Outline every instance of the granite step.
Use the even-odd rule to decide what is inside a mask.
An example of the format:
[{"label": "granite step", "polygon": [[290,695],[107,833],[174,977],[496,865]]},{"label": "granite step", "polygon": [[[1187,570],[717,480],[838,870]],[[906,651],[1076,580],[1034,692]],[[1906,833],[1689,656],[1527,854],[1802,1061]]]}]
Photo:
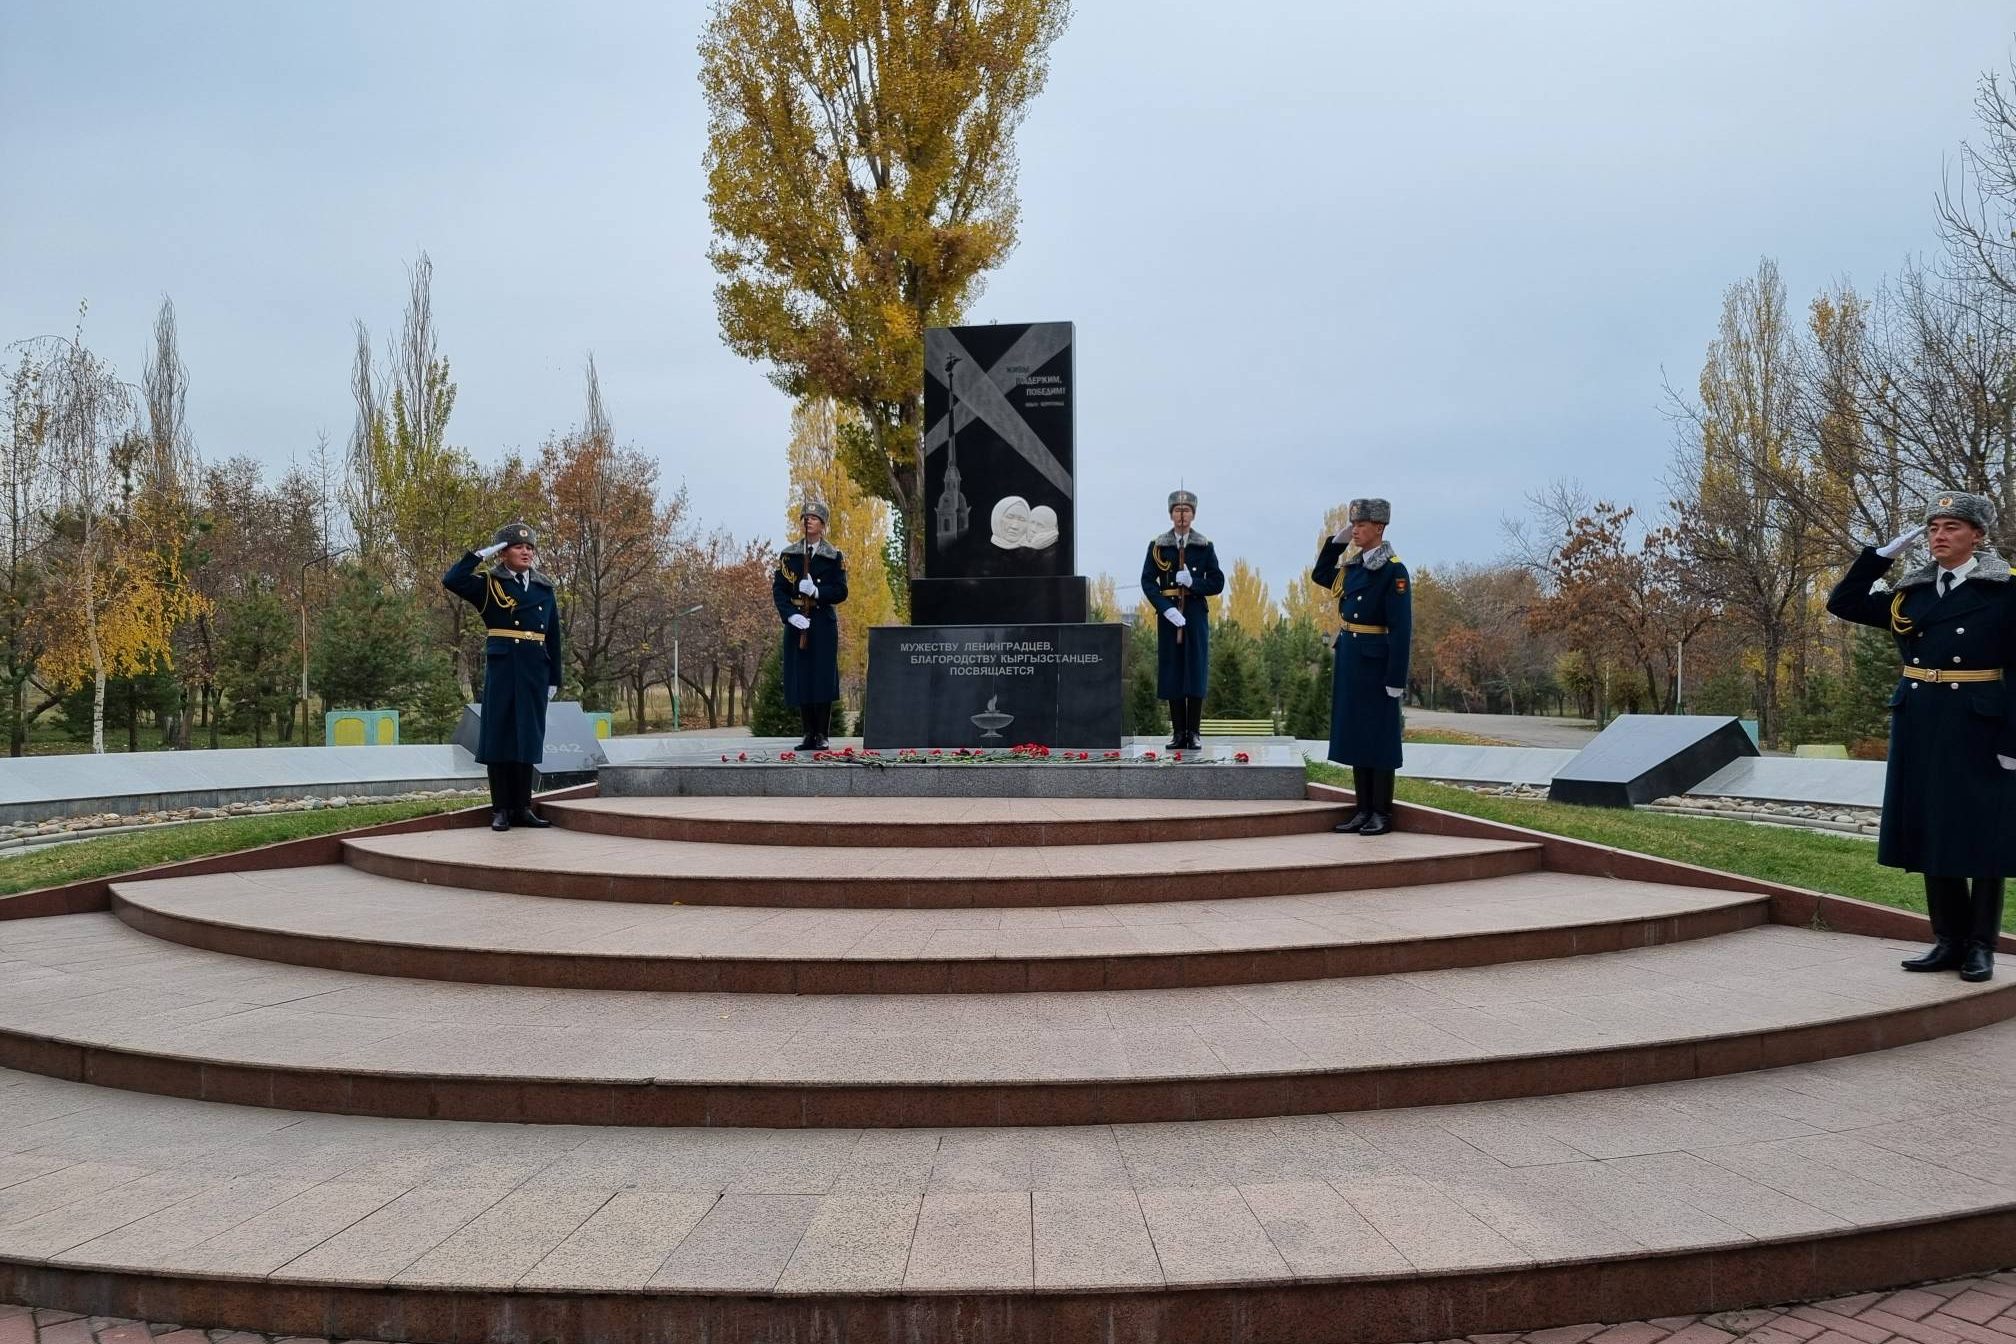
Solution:
[{"label": "granite step", "polygon": [[909,910],[756,908],[572,901],[402,882],[340,864],[113,884],[114,911],[130,927],[179,944],[276,962],[387,976],[539,987],[765,993],[948,993],[1171,988],[1372,975],[1580,955],[1705,937],[1767,922],[1768,900],[1755,895],[1541,872],[1455,883],[1333,893],[1080,907]]},{"label": "granite step", "polygon": [[758,797],[612,797],[553,803],[543,809],[547,818],[574,831],[650,839],[807,847],[985,847],[1177,842],[1325,832],[1352,811],[1347,805],[1297,800],[1212,800],[984,798],[824,798],[816,800]]},{"label": "granite step", "polygon": [[821,1132],[508,1126],[319,1115],[146,1096],[0,1070],[0,1297],[77,1311],[326,1338],[599,1341],[958,1340],[982,1344],[1118,1339],[1193,1344],[1329,1341],[1374,1344],[1720,1310],[1863,1291],[2016,1262],[2016,1023],[1827,1063],[1570,1096],[1282,1119],[1111,1126]]},{"label": "granite step", "polygon": [[153,940],[103,913],[0,924],[0,1065],[147,1092],[338,1113],[547,1123],[823,1127],[1147,1122],[1320,1113],[1583,1091],[1846,1056],[1970,1029],[2016,1014],[2016,980],[1977,985],[1896,971],[1899,943],[1772,924],[1683,943],[1548,961],[1251,986],[1017,994],[780,995],[545,989],[407,980],[255,961]]},{"label": "granite step", "polygon": [[362,871],[409,882],[529,895],[612,901],[779,907],[926,908],[1060,906],[1271,896],[1473,880],[1538,870],[1542,856],[1538,844],[1401,833],[1370,839],[1326,832],[1183,842],[951,848],[834,848],[645,839],[557,828],[496,834],[483,828],[363,837],[344,842],[345,862]]}]

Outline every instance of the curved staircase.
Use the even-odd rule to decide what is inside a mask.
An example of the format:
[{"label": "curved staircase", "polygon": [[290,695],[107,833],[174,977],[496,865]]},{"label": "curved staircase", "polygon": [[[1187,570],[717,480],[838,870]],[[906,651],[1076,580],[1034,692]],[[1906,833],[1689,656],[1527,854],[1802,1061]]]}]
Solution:
[{"label": "curved staircase", "polygon": [[349,837],[338,863],[113,882],[107,911],[0,922],[0,1297],[115,1315],[382,1340],[1033,1341],[1398,1341],[1729,1308],[2000,1267],[2016,1257],[2016,984],[1897,973],[1899,942],[1781,921],[1793,907],[1767,889],[1637,860],[1630,879],[1559,861],[1561,843],[1471,824],[1365,840],[1328,832],[1343,809],[1316,789],[1302,802],[820,799],[814,825],[791,799],[625,798],[549,803],[550,831],[455,829]]}]

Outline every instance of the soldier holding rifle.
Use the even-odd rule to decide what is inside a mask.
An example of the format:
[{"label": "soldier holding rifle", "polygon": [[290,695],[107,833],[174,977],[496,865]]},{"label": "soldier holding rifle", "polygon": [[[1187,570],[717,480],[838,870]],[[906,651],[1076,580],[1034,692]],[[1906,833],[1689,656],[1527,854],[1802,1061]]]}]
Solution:
[{"label": "soldier holding rifle", "polygon": [[1167,497],[1172,527],[1149,543],[1141,577],[1141,589],[1158,613],[1158,698],[1168,701],[1172,725],[1171,750],[1200,749],[1201,706],[1208,690],[1209,652],[1209,598],[1222,592],[1225,579],[1212,543],[1192,528],[1198,501],[1193,493],[1180,489]]},{"label": "soldier holding rifle", "polygon": [[826,505],[808,500],[801,509],[802,538],[783,549],[773,576],[773,603],[786,628],[783,633],[782,675],[786,705],[800,709],[805,734],[798,750],[822,750],[827,748],[832,706],[839,697],[837,606],[849,595],[843,556],[824,537],[829,517]]},{"label": "soldier holding rifle", "polygon": [[[1900,963],[1909,972],[1958,971],[1961,980],[1990,980],[2003,909],[2005,879],[2016,867],[2016,718],[2011,715],[2009,675],[2016,658],[2016,590],[2008,563],[1981,545],[1995,515],[1989,499],[1960,490],[1936,494],[1923,522],[1880,548],[1866,548],[1828,597],[1828,611],[1845,620],[1891,632],[1902,659],[1901,677],[1889,700],[1892,716],[1877,862],[1923,874],[1934,943],[1925,953]],[[1923,537],[1932,557],[1884,591],[1874,586],[1896,558]]]},{"label": "soldier holding rifle", "polygon": [[1411,642],[1411,596],[1408,572],[1384,537],[1392,506],[1384,499],[1354,499],[1347,506],[1348,527],[1324,541],[1311,573],[1312,582],[1335,595],[1343,625],[1335,641],[1331,733],[1328,760],[1353,767],[1357,811],[1334,830],[1374,837],[1390,832],[1395,778],[1402,761],[1402,704],[1408,677]]},{"label": "soldier holding rifle", "polygon": [[442,577],[443,587],[477,607],[486,629],[480,729],[476,759],[487,766],[493,811],[492,830],[502,832],[514,826],[540,828],[550,825],[532,811],[531,797],[536,764],[542,759],[547,705],[562,684],[561,630],[553,581],[534,567],[537,552],[533,531],[521,522],[499,528],[490,545],[466,554]]}]

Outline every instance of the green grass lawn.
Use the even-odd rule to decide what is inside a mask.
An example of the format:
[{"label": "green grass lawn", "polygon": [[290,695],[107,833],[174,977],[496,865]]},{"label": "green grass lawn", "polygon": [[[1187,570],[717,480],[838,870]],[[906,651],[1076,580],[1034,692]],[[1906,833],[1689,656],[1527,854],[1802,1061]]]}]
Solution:
[{"label": "green grass lawn", "polygon": [[1514,744],[1506,740],[1457,730],[1435,729],[1406,729],[1403,736],[1405,742],[1423,744],[1489,746],[1508,746]]},{"label": "green grass lawn", "polygon": [[263,845],[469,807],[472,801],[436,799],[262,815],[192,823],[16,851],[0,856],[0,895],[88,879],[120,875],[156,865],[248,849]]},{"label": "green grass lawn", "polygon": [[[1921,912],[1925,911],[1922,877],[1876,864],[1874,842],[1823,831],[1760,825],[1738,821],[1653,814],[1636,810],[1582,807],[1488,795],[1433,782],[1401,778],[1396,785],[1400,800],[1719,870]],[[1311,779],[1349,788],[1349,771],[1324,763],[1310,763]],[[2016,910],[2004,925],[2016,929]]]}]

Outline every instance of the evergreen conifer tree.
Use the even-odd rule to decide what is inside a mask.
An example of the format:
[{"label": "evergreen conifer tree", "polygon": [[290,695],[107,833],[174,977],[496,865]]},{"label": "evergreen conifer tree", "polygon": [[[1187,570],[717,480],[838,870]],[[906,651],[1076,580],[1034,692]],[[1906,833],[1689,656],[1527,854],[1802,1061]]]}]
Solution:
[{"label": "evergreen conifer tree", "polygon": [[751,721],[751,734],[758,737],[800,737],[803,732],[803,723],[798,710],[786,704],[781,668],[782,646],[774,644],[760,666],[755,690]]}]

